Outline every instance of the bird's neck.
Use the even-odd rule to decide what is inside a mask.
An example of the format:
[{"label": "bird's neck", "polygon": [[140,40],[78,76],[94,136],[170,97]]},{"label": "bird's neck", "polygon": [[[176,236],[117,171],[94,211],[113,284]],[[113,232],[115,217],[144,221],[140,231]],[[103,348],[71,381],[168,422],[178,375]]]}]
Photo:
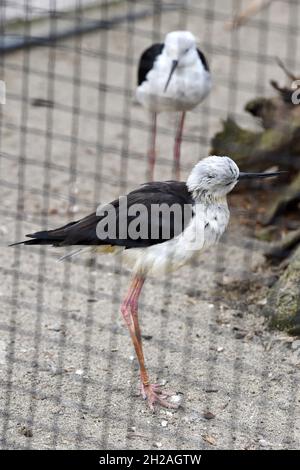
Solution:
[{"label": "bird's neck", "polygon": [[211,192],[204,190],[198,189],[193,191],[193,198],[196,204],[202,204],[206,206],[214,205],[218,204],[219,205],[223,205],[227,206],[227,200],[226,196],[221,196],[215,193],[211,193]]}]

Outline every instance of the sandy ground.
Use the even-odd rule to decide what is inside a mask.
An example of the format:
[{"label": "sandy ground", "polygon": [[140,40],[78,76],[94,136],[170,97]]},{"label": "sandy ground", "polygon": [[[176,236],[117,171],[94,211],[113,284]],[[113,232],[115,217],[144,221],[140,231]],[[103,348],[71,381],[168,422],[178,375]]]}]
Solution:
[{"label": "sandy ground", "polygon": [[[147,362],[153,379],[158,379],[182,396],[182,407],[177,411],[159,409],[153,414],[138,395],[138,370],[130,340],[119,313],[119,304],[128,284],[128,272],[121,266],[119,258],[99,257],[94,261],[88,253],[66,263],[56,263],[62,253],[56,249],[7,248],[7,244],[41,227],[52,227],[88,213],[99,202],[107,201],[133,187],[145,179],[148,127],[147,114],[133,102],[137,57],[147,45],[168,30],[188,27],[199,37],[210,62],[215,84],[210,98],[188,116],[183,155],[184,177],[199,157],[207,155],[209,139],[218,128],[221,118],[233,111],[244,124],[251,124],[243,110],[244,102],[258,93],[269,93],[268,78],[283,78],[272,56],[288,57],[288,38],[295,48],[297,40],[287,28],[291,17],[287,2],[275,2],[271,11],[264,11],[236,34],[224,31],[224,21],[232,15],[232,3],[228,0],[215,3],[215,10],[210,10],[211,2],[189,2],[191,10],[164,13],[160,20],[152,17],[62,42],[54,49],[44,47],[7,55],[2,64],[3,77],[7,84],[7,103],[2,109],[0,144],[1,211],[0,360],[0,409],[2,448],[89,448],[244,449],[299,448],[300,434],[299,409],[300,341],[268,329],[261,314],[269,287],[275,282],[274,273],[265,268],[260,246],[251,241],[251,228],[241,231],[239,225],[243,212],[235,209],[228,234],[218,249],[203,254],[198,261],[176,273],[169,279],[150,279],[144,290],[140,308]],[[170,179],[174,120],[162,115],[159,128],[157,178]],[[34,106],[36,98],[54,101],[54,107]],[[123,13],[126,8],[122,3],[108,15]]]}]

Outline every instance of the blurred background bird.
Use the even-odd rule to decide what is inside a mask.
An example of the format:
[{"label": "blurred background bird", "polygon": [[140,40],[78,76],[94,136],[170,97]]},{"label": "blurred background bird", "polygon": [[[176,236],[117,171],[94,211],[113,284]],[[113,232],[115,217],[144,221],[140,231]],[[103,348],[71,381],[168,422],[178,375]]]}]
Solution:
[{"label": "blurred background bird", "polygon": [[136,93],[137,100],[152,114],[151,144],[148,153],[148,179],[153,180],[156,152],[157,114],[161,112],[180,112],[181,114],[175,138],[174,149],[174,168],[173,173],[178,180],[180,176],[180,151],[186,112],[196,107],[208,94],[211,88],[211,76],[206,58],[196,45],[196,39],[190,31],[173,31],[166,35],[164,43],[157,43],[152,45],[142,53],[138,68],[138,87]]}]

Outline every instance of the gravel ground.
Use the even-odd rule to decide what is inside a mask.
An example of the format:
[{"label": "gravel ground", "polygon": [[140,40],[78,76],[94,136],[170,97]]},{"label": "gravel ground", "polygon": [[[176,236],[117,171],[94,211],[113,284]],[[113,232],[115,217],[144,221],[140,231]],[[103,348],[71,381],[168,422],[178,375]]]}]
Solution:
[{"label": "gravel ground", "polygon": [[[148,130],[146,113],[136,105],[130,92],[134,89],[137,57],[153,38],[153,27],[158,28],[159,22],[151,17],[128,25],[122,24],[113,29],[94,33],[60,43],[56,49],[44,47],[7,55],[4,61],[4,78],[7,83],[7,103],[2,109],[1,146],[1,228],[2,252],[0,298],[0,351],[2,448],[87,448],[246,449],[299,448],[299,381],[300,345],[297,339],[269,330],[261,314],[269,287],[274,283],[275,273],[265,267],[260,245],[251,242],[252,228],[240,229],[243,211],[237,209],[237,199],[233,196],[232,222],[227,235],[217,250],[206,252],[191,266],[187,266],[168,279],[149,279],[143,292],[140,309],[147,363],[153,379],[158,379],[182,396],[182,406],[178,411],[159,409],[153,414],[138,395],[138,369],[129,337],[119,313],[119,304],[128,284],[128,274],[118,259],[107,256],[94,259],[86,253],[70,262],[56,263],[62,253],[57,249],[31,248],[6,248],[8,244],[41,227],[52,227],[88,213],[97,202],[108,201],[144,180]],[[196,10],[183,14],[177,11],[162,14],[160,25],[161,33],[186,26],[201,39],[210,61],[215,83],[211,97],[187,118],[186,141],[183,146],[184,176],[200,156],[207,155],[209,139],[228,112],[235,112],[241,123],[250,124],[242,109],[244,102],[259,92],[269,92],[268,78],[283,78],[271,59],[275,54],[286,57],[286,37],[284,28],[288,23],[288,3],[274,2],[271,13],[265,10],[234,36],[224,30],[224,22],[232,13],[231,1],[216,2],[215,17],[210,12],[209,2],[189,2]],[[170,179],[174,118],[162,116],[160,121],[157,179]],[[278,26],[268,32],[256,22],[272,20]],[[40,98],[54,101],[54,107],[36,106]],[[266,55],[259,65],[256,61],[263,43]],[[124,13],[122,1],[110,14]]]}]

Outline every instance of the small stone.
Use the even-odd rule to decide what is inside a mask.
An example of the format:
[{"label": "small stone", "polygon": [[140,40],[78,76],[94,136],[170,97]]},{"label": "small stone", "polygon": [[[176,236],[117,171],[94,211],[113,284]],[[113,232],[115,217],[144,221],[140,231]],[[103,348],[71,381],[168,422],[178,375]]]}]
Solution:
[{"label": "small stone", "polygon": [[162,443],[160,442],[155,442],[154,445],[154,447],[159,448],[163,447],[162,446]]},{"label": "small stone", "polygon": [[166,420],[162,420],[161,423],[162,428],[163,427],[167,427],[168,423],[168,421]]},{"label": "small stone", "polygon": [[71,205],[68,209],[68,213],[70,214],[74,214],[73,215],[77,213],[79,211],[79,207],[76,205]]},{"label": "small stone", "polygon": [[211,413],[213,412],[207,411],[203,414],[203,417],[208,420],[214,419],[215,418],[215,414]]},{"label": "small stone", "polygon": [[257,305],[264,306],[267,304],[267,298],[265,298],[257,301]]},{"label": "small stone", "polygon": [[75,374],[81,376],[83,375],[84,371],[81,369],[79,369],[75,371]]},{"label": "small stone", "polygon": [[259,441],[259,445],[263,447],[267,447],[271,444],[269,443],[264,439],[260,439]]},{"label": "small stone", "polygon": [[154,337],[152,335],[142,334],[142,338],[147,341],[149,341]]},{"label": "small stone", "polygon": [[174,404],[179,406],[181,404],[183,397],[180,395],[179,395],[175,394],[177,395],[172,395],[170,398],[170,402]]},{"label": "small stone", "polygon": [[217,350],[218,354],[219,353],[224,351],[224,348],[222,347],[218,347]]},{"label": "small stone", "polygon": [[33,435],[32,429],[24,425],[20,427],[20,433],[22,434],[26,437],[32,437]]},{"label": "small stone", "polygon": [[216,440],[213,436],[209,435],[203,435],[202,438],[203,436],[203,440],[211,445],[216,445]]},{"label": "small stone", "polygon": [[234,336],[236,340],[237,339],[244,339],[247,333],[244,331],[236,331]]}]

